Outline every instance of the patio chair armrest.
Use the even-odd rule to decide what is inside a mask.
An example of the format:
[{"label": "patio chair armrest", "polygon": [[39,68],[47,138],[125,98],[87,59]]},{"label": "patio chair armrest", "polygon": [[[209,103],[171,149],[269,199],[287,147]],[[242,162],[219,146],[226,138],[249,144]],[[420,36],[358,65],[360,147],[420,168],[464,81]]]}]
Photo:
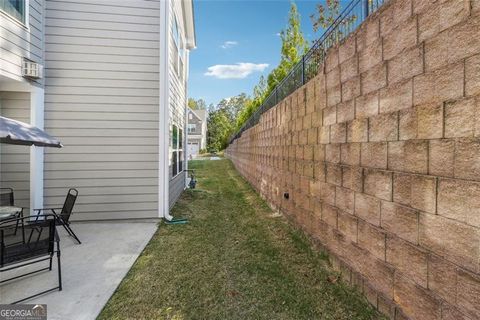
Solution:
[{"label": "patio chair armrest", "polygon": [[60,210],[63,208],[59,208],[58,207],[54,208],[43,208],[33,209],[34,211],[39,212],[46,211],[50,211],[55,212],[55,210]]}]

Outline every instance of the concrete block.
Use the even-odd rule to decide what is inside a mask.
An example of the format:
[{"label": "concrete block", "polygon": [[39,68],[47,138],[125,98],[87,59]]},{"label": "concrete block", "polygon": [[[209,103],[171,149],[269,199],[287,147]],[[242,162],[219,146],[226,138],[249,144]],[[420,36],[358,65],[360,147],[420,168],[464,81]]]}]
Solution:
[{"label": "concrete block", "polygon": [[366,118],[374,116],[379,113],[379,97],[378,92],[376,92],[367,95],[363,95],[355,99],[356,117],[357,119]]},{"label": "concrete block", "polygon": [[480,183],[472,181],[468,181],[455,179],[439,179],[438,188],[438,214],[448,218],[463,222],[473,226],[480,227]]},{"label": "concrete block", "polygon": [[359,246],[369,251],[372,255],[381,260],[385,261],[385,256],[386,234],[380,229],[375,227],[369,223],[359,219],[358,226],[358,242]]},{"label": "concrete block", "polygon": [[387,85],[387,69],[385,63],[380,63],[361,74],[361,90],[362,94],[367,94],[371,92],[375,91],[384,87]]},{"label": "concrete block", "polygon": [[394,234],[400,238],[410,242],[414,244],[418,244],[418,212],[415,210],[392,202],[384,201],[381,204],[381,227],[391,233]]},{"label": "concrete block", "polygon": [[370,142],[366,143],[361,143],[361,166],[365,167],[383,169],[387,169],[387,151],[388,147],[387,142]]},{"label": "concrete block", "polygon": [[395,273],[394,292],[394,300],[399,305],[409,318],[427,320],[435,320],[440,319],[441,313],[441,302],[437,299],[429,292],[402,275]]},{"label": "concrete block", "polygon": [[355,103],[353,99],[352,100],[338,104],[336,107],[337,111],[336,119],[338,123],[341,123],[353,120],[355,117]]},{"label": "concrete block", "polygon": [[413,101],[415,105],[430,103],[441,103],[447,100],[451,100],[460,98],[463,96],[464,88],[464,61],[430,72],[414,77]]},{"label": "concrete block", "polygon": [[456,299],[457,277],[457,266],[449,262],[445,259],[436,255],[433,254],[429,255],[428,272],[428,288],[447,301],[452,304],[455,304]]},{"label": "concrete block", "polygon": [[442,140],[429,140],[429,174],[431,175],[449,177],[453,177],[454,173],[455,142],[454,140],[440,139]]},{"label": "concrete block", "polygon": [[403,141],[389,142],[388,147],[388,170],[425,174],[428,172],[428,153],[429,149],[427,140],[410,140],[408,141]]},{"label": "concrete block", "polygon": [[426,213],[420,213],[419,226],[419,241],[420,245],[434,252],[440,256],[444,257],[448,260],[470,270],[478,270],[478,257],[479,259],[478,249],[480,238],[478,228],[472,227],[460,222],[455,221],[438,215],[434,215]]},{"label": "concrete block", "polygon": [[380,200],[374,197],[361,193],[355,193],[355,215],[372,224],[379,226],[380,224]]},{"label": "concrete block", "polygon": [[432,213],[435,213],[436,207],[436,179],[433,177],[418,175],[395,173],[393,179],[393,200],[398,203],[409,206],[416,209]]},{"label": "concrete block", "polygon": [[379,99],[379,113],[389,113],[403,109],[411,108],[413,104],[412,98],[413,86],[413,80],[410,79],[408,80],[397,84],[380,90]]},{"label": "concrete block", "polygon": [[398,140],[398,115],[397,111],[392,113],[378,115],[369,119],[369,141],[375,142],[382,141],[393,141]]},{"label": "concrete block", "polygon": [[445,103],[445,138],[474,137],[476,114],[476,102],[474,98],[465,98],[467,99],[462,99]]},{"label": "concrete block", "polygon": [[416,17],[413,17],[402,23],[395,32],[390,33],[384,37],[383,42],[383,59],[388,60],[394,57],[405,49],[413,47],[417,44],[417,24]]},{"label": "concrete block", "polygon": [[347,141],[350,142],[364,142],[368,141],[368,121],[367,117],[362,119],[356,119],[347,123]]},{"label": "concrete block", "polygon": [[356,242],[357,242],[357,217],[345,212],[339,211],[338,214],[338,229],[345,237],[347,241]]},{"label": "concrete block", "polygon": [[386,261],[393,265],[398,270],[406,276],[424,288],[427,288],[427,273],[428,275],[427,264],[428,252],[397,237],[388,235],[386,243]]}]

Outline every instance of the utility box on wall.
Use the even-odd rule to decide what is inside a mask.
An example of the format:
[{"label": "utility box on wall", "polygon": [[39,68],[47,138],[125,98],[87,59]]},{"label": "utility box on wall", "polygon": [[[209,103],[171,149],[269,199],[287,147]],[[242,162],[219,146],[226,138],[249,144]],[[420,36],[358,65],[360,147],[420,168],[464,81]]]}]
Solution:
[{"label": "utility box on wall", "polygon": [[33,79],[38,79],[42,78],[43,70],[43,66],[40,64],[28,59],[24,58],[22,64],[22,76],[26,78]]}]

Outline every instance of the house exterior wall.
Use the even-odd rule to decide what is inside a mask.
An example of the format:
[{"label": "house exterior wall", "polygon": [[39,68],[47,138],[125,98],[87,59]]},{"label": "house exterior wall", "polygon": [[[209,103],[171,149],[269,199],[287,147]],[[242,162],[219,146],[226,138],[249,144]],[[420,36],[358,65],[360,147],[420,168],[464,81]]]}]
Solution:
[{"label": "house exterior wall", "polygon": [[480,15],[478,1],[453,0],[436,2],[401,0],[391,0],[363,23],[359,29],[341,44],[328,51],[323,70],[318,76],[261,116],[259,124],[246,131],[225,152],[241,173],[273,206],[287,215],[329,251],[334,265],[343,273],[344,279],[362,290],[373,305],[394,319],[480,319],[480,259],[480,143],[478,130],[480,101]]},{"label": "house exterior wall", "polygon": [[200,118],[202,123],[201,128],[201,149],[206,149],[207,128],[207,110],[197,110],[196,112],[197,114]]},{"label": "house exterior wall", "polygon": [[130,0],[117,2],[107,0],[99,1],[48,1],[45,33],[46,43],[45,130],[60,139],[64,145],[60,153],[53,149],[45,149],[45,171],[44,188],[46,206],[57,205],[63,201],[68,188],[72,186],[78,188],[80,193],[73,218],[81,220],[135,218],[149,218],[158,217],[158,179],[158,175],[159,81],[159,1]]},{"label": "house exterior wall", "polygon": [[[187,129],[188,130],[188,125],[195,125],[195,132],[188,132],[187,136],[188,145],[198,145],[198,152],[203,149],[206,149],[206,110],[188,110]],[[189,154],[194,150],[191,148],[189,148],[187,156],[189,160],[195,154]]]},{"label": "house exterior wall", "polygon": [[[169,32],[170,36],[169,43],[169,117],[170,134],[169,167],[169,207],[172,207],[174,203],[186,186],[186,177],[185,173],[186,165],[186,138],[187,134],[186,125],[186,118],[187,98],[186,94],[188,77],[188,53],[185,42],[186,34],[184,23],[184,1],[171,1],[169,8]],[[172,136],[172,126],[174,125],[182,129],[182,139],[181,158],[183,170],[176,175],[173,175]],[[175,38],[175,21],[177,21],[180,43],[176,45]],[[180,55],[182,45],[185,51],[179,67],[177,67],[178,60],[177,49]]]},{"label": "house exterior wall", "polygon": [[[158,204],[163,201],[170,208],[186,186],[184,171],[174,177],[160,159],[172,155],[160,149],[163,140],[171,142],[171,137],[160,132],[164,121],[168,121],[170,128],[174,124],[183,131],[183,149],[186,143],[185,111],[186,105],[186,84],[188,72],[188,50],[194,47],[193,14],[190,1],[104,0],[26,0],[29,5],[28,18],[24,25],[0,12],[0,84],[2,115],[38,125],[61,140],[64,146],[61,150],[45,148],[45,155],[37,150],[30,156],[30,168],[39,168],[42,173],[35,181],[25,176],[28,172],[10,163],[13,155],[19,159],[18,151],[10,152],[11,146],[2,147],[0,151],[3,164],[1,168],[3,184],[26,180],[40,189],[45,206],[57,206],[62,203],[68,187],[77,187],[80,192],[73,219],[82,220],[134,218],[158,218],[168,214]],[[174,69],[173,22],[176,15],[184,43],[183,71],[181,75]],[[21,75],[22,56],[45,65],[44,78],[38,81],[25,80]],[[169,27],[163,27],[159,17],[165,2],[168,14],[163,16]],[[160,183],[166,180],[168,199],[160,194]],[[163,103],[159,93],[166,87],[167,103]],[[168,51],[168,60],[161,54],[162,50]],[[19,96],[24,103],[17,108]],[[28,147],[21,153],[28,155]],[[13,91],[26,91],[22,95]]]},{"label": "house exterior wall", "polygon": [[[27,213],[30,206],[30,148],[23,146],[0,144],[0,188],[4,188],[8,187],[14,189],[15,205],[25,208],[24,212]],[[11,118],[20,121],[30,123],[30,95],[26,92],[0,92],[0,116]]]},{"label": "house exterior wall", "polygon": [[[44,30],[43,24],[44,18],[44,0],[30,0],[27,15],[27,24],[25,25],[4,13],[0,9],[0,76],[23,82],[29,82],[22,77],[21,70],[23,56],[39,63],[43,64],[44,58],[43,49],[44,51],[44,38],[43,34]],[[43,80],[37,80],[33,83],[41,84]]]}]

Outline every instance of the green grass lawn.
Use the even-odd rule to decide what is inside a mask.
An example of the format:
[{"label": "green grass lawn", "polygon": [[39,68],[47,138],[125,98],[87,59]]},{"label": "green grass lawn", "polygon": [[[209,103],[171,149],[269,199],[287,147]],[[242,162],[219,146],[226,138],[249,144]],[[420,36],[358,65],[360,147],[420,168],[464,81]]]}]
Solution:
[{"label": "green grass lawn", "polygon": [[238,174],[228,160],[210,161],[209,160],[190,161],[190,168],[194,168],[198,178],[197,189],[186,191],[173,209],[174,217],[189,217],[191,223],[184,225],[162,225],[103,310],[98,319],[370,319],[379,317],[363,298],[351,288],[339,282],[329,281],[336,275],[330,268],[325,254],[317,251],[303,234],[287,223],[283,217],[275,216],[266,204]]}]

